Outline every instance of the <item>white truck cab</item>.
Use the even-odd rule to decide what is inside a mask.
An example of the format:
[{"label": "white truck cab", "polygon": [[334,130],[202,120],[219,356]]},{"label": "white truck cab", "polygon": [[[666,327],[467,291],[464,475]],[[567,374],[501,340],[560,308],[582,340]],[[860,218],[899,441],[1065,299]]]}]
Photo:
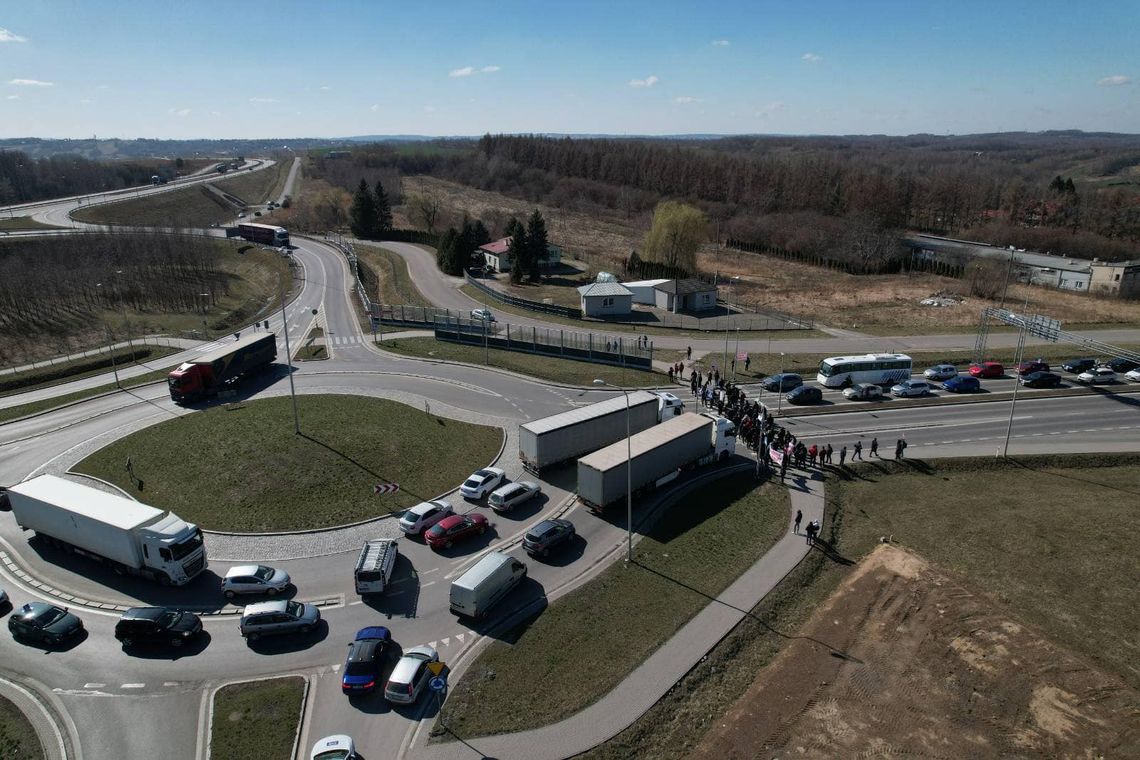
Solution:
[{"label": "white truck cab", "polygon": [[673,417],[681,415],[684,411],[684,402],[677,396],[670,392],[657,392],[658,400],[658,411],[659,409],[658,421],[663,422]]}]

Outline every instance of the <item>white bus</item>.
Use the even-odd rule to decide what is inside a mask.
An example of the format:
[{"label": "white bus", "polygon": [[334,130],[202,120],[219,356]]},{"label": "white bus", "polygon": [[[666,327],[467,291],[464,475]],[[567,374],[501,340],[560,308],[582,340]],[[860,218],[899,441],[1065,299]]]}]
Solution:
[{"label": "white bus", "polygon": [[859,383],[882,384],[895,383],[910,377],[912,369],[912,357],[902,354],[867,354],[855,356],[828,357],[821,362],[816,380],[821,385],[827,387],[840,387]]}]

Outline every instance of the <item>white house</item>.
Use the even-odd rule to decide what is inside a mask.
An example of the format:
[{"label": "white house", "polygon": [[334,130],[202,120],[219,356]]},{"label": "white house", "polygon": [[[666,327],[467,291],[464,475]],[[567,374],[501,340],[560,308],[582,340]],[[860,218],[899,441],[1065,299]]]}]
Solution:
[{"label": "white house", "polygon": [[657,307],[673,313],[684,311],[701,311],[715,308],[717,301],[717,287],[696,279],[690,278],[679,280],[668,280],[653,287],[655,294],[655,303]]},{"label": "white house", "polygon": [[[479,247],[478,251],[483,255],[484,265],[490,267],[499,272],[509,272],[512,265],[508,251],[512,237],[505,237]],[[560,263],[562,254],[562,248],[548,242],[546,258],[539,262],[541,268],[549,268]]]},{"label": "white house", "polygon": [[621,283],[633,293],[633,303],[650,305],[654,305],[656,301],[655,287],[669,282],[669,279],[654,279],[639,281]]},{"label": "white house", "polygon": [[590,316],[629,315],[632,309],[632,292],[621,284],[614,282],[596,282],[578,287],[583,315]]}]

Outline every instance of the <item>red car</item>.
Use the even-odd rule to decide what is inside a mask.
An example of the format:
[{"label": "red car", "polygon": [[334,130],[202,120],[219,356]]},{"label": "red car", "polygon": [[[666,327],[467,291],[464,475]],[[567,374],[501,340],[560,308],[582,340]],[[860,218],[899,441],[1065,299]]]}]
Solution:
[{"label": "red car", "polygon": [[483,534],[487,528],[488,524],[487,518],[478,512],[460,515],[452,515],[443,519],[430,528],[425,534],[425,539],[430,548],[450,548],[454,542],[476,534]]},{"label": "red car", "polygon": [[1049,365],[1041,359],[1026,361],[1018,365],[1018,375],[1025,376],[1038,372],[1050,372]]},{"label": "red car", "polygon": [[998,362],[989,361],[978,364],[972,364],[969,369],[970,375],[979,378],[999,378],[1004,376],[1004,368],[1002,364]]}]

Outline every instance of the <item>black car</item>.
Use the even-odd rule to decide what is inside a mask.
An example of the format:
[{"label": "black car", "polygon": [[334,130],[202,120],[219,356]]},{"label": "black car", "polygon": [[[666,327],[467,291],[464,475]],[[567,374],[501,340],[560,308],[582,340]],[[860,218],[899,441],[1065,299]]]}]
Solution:
[{"label": "black car", "polygon": [[575,528],[571,522],[563,519],[546,519],[534,526],[524,535],[523,548],[528,554],[535,555],[547,556],[552,549],[573,539],[575,535]]},{"label": "black car", "polygon": [[807,404],[816,404],[822,401],[822,392],[819,388],[811,386],[801,385],[786,393],[785,398],[789,403],[798,405]]},{"label": "black car", "polygon": [[1021,379],[1021,384],[1026,387],[1035,388],[1049,388],[1058,387],[1061,381],[1061,377],[1055,373],[1044,371],[1038,371],[1023,376]]},{"label": "black car", "polygon": [[1140,367],[1140,362],[1125,358],[1117,357],[1105,362],[1103,366],[1107,366],[1120,375]]},{"label": "black car", "polygon": [[349,695],[364,694],[373,691],[379,681],[385,651],[392,641],[389,629],[383,626],[370,626],[360,630],[348,647],[348,652],[342,675],[342,693]]},{"label": "black car", "polygon": [[138,607],[126,610],[116,625],[114,635],[124,647],[130,647],[136,644],[167,644],[177,648],[203,630],[201,619],[193,613],[160,607]]},{"label": "black car", "polygon": [[80,634],[84,628],[81,620],[65,608],[40,602],[32,602],[23,605],[12,613],[8,621],[8,626],[14,637],[19,639],[32,640],[51,645],[59,644]]},{"label": "black car", "polygon": [[780,373],[772,376],[765,379],[762,384],[764,389],[770,391],[779,391],[786,392],[803,385],[803,381],[800,375],[793,373]]},{"label": "black car", "polygon": [[1067,361],[1062,364],[1062,368],[1067,372],[1078,374],[1092,369],[1097,363],[1095,358],[1086,357],[1074,359]]}]

